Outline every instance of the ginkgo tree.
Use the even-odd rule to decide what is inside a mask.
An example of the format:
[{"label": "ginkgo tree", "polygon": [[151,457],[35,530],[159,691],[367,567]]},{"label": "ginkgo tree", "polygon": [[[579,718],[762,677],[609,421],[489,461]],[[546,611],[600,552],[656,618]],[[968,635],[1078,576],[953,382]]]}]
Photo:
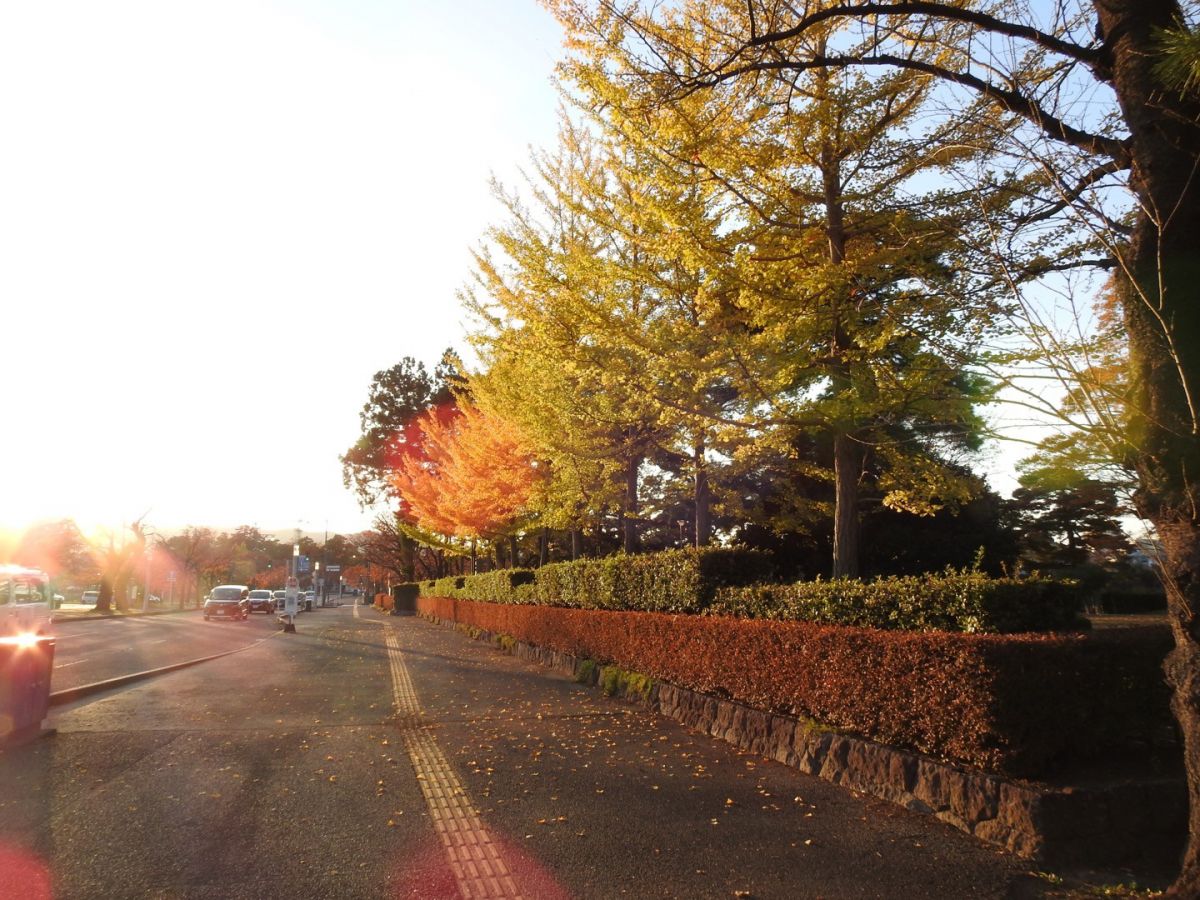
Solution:
[{"label": "ginkgo tree", "polygon": [[[702,461],[706,431],[740,427],[741,441],[787,442],[798,429],[833,435],[834,576],[857,573],[857,536],[867,472],[883,466],[884,475],[869,486],[891,507],[923,516],[967,500],[976,483],[941,461],[979,443],[977,406],[988,399],[986,383],[970,371],[982,339],[996,325],[996,282],[975,276],[972,245],[961,236],[974,217],[975,197],[963,192],[939,192],[937,209],[917,213],[912,204],[914,185],[942,170],[948,160],[923,151],[932,139],[965,138],[965,125],[930,114],[927,80],[910,76],[832,78],[826,73],[740,85],[659,104],[650,84],[632,75],[626,47],[610,32],[571,31],[575,54],[564,68],[586,122],[606,154],[555,196],[598,233],[617,236],[624,253],[584,249],[581,264],[563,269],[556,289],[573,277],[595,280],[576,300],[590,309],[588,340],[618,348],[637,361],[631,376],[662,409],[660,417],[699,436],[695,458]],[[636,298],[622,305],[611,300],[623,293]]]},{"label": "ginkgo tree", "polygon": [[615,506],[623,550],[637,551],[642,517],[640,490],[643,467],[672,435],[660,412],[660,402],[641,377],[642,359],[624,327],[651,316],[656,301],[640,288],[635,275],[643,263],[644,249],[625,234],[602,226],[589,203],[610,187],[601,149],[584,140],[566,140],[558,153],[535,156],[537,178],[530,181],[531,207],[512,194],[500,194],[510,213],[506,222],[488,232],[491,245],[478,251],[474,285],[462,298],[480,321],[472,339],[491,374],[472,379],[473,390],[494,408],[519,420],[550,463],[552,486],[563,487],[565,478],[579,479],[588,496],[570,497],[551,491],[561,502],[558,515],[577,527]]}]

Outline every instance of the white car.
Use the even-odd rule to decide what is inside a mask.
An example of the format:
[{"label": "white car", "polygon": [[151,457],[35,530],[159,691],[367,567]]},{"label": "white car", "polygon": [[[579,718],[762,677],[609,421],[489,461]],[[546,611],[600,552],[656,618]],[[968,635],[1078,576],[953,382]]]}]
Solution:
[{"label": "white car", "polygon": [[83,592],[80,603],[88,605],[95,605],[98,603],[99,595],[99,591],[95,590],[89,590]]}]

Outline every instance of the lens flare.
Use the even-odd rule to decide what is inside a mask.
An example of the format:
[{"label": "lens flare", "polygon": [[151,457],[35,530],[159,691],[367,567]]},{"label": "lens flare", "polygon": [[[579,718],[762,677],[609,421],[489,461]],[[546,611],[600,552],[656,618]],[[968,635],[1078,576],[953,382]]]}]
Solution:
[{"label": "lens flare", "polygon": [[53,895],[51,874],[47,866],[32,852],[15,847],[0,845],[0,900],[52,900]]},{"label": "lens flare", "polygon": [[44,636],[34,632],[30,632],[26,631],[4,637],[0,637],[0,645],[12,646],[19,650],[29,650],[35,648]]}]

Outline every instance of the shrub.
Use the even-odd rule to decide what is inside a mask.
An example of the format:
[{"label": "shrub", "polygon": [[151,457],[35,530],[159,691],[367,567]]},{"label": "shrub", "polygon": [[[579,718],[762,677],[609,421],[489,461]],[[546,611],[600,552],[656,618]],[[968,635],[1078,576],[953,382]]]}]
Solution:
[{"label": "shrub", "polygon": [[1074,584],[1040,577],[1020,579],[992,578],[978,571],[948,571],[942,574],[881,578],[871,582],[847,580],[801,582],[789,585],[758,585],[720,590],[709,612],[743,618],[792,620],[893,630],[1003,633],[1078,629],[1088,624],[1080,618],[1081,596]]},{"label": "shrub", "polygon": [[725,586],[745,585],[768,579],[772,573],[768,554],[753,550],[712,548],[699,550],[673,550],[643,555],[624,555],[551,564],[536,570],[531,599],[539,604],[570,607],[675,612],[700,612],[710,604],[718,589]]},{"label": "shrub", "polygon": [[429,593],[433,596],[439,596],[450,597],[455,596],[458,589],[461,585],[462,578],[457,576],[446,576],[433,581],[429,589]]},{"label": "shrub", "polygon": [[455,595],[470,599],[483,600],[493,602],[517,602],[516,597],[517,589],[523,585],[532,584],[534,577],[533,571],[526,569],[508,569],[488,572],[465,577],[463,585]]},{"label": "shrub", "polygon": [[532,569],[505,569],[465,576],[454,576],[423,583],[421,593],[426,596],[450,597],[482,600],[492,602],[529,602],[529,592],[535,576]]},{"label": "shrub", "polygon": [[523,569],[498,570],[464,577],[440,579],[424,590],[425,595],[506,603],[533,603],[572,607],[688,612],[700,612],[711,602],[718,589],[724,586],[747,585],[771,576],[770,557],[761,551],[715,548],[699,550],[674,550],[642,555],[623,555],[550,564],[535,570]]},{"label": "shrub", "polygon": [[577,683],[584,684],[591,684],[596,677],[596,662],[591,659],[583,659],[579,663],[574,679]]},{"label": "shrub", "polygon": [[790,622],[556,608],[422,597],[420,612],[593,661],[588,677],[600,664],[774,712],[804,717],[869,738],[989,770],[1042,778],[1078,759],[1102,757],[1115,749],[1160,744],[1171,730],[1167,691],[1159,665],[1172,643],[1163,629],[1136,629],[1068,635],[994,635],[902,632]]}]

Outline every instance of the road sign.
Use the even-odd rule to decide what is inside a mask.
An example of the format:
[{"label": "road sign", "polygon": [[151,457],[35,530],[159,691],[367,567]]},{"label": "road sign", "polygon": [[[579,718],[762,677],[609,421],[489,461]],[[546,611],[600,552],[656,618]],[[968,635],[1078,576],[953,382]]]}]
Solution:
[{"label": "road sign", "polygon": [[336,573],[340,573],[341,569],[341,565],[334,565],[330,564],[332,565],[327,566],[327,572],[331,574]]}]

